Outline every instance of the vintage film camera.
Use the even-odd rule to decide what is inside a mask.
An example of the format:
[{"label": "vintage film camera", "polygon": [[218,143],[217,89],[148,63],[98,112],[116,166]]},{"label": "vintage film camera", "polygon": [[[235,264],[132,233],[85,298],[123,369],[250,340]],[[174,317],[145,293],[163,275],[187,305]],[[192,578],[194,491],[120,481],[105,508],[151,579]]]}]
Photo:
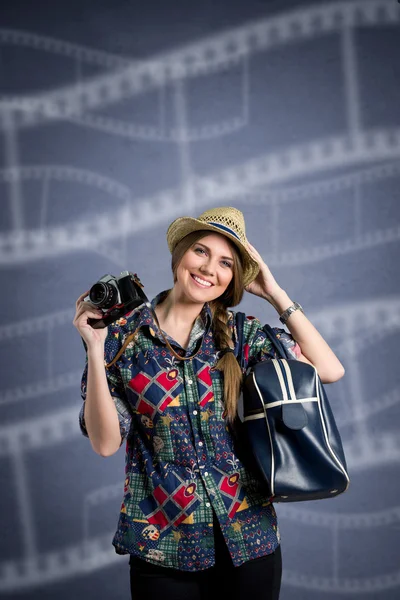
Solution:
[{"label": "vintage film camera", "polygon": [[107,274],[101,277],[89,290],[89,294],[84,300],[92,304],[103,312],[103,317],[99,319],[88,318],[88,323],[95,329],[103,328],[114,322],[138,306],[149,301],[143,291],[143,285],[137,275],[127,271],[122,271],[119,277]]}]

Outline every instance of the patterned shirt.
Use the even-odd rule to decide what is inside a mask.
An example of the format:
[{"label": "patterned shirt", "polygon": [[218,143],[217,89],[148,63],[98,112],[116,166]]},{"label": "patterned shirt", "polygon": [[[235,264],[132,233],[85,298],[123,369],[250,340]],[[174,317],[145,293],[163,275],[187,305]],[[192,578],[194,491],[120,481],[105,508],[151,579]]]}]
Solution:
[{"label": "patterned shirt", "polygon": [[[167,347],[148,307],[144,304],[109,326],[108,335],[105,342],[105,364],[111,362],[129,334],[141,327],[116,362],[106,370],[109,389],[118,413],[122,442],[126,441],[124,493],[116,532],[112,542],[118,554],[132,554],[149,562],[186,571],[199,571],[214,565],[213,511],[218,520],[234,565],[272,553],[281,542],[276,513],[263,485],[235,451],[234,439],[224,420],[223,387],[223,372],[215,368],[219,354],[215,345],[211,326],[212,314],[206,302],[192,329],[187,350],[164,332],[165,337],[180,356],[189,356],[199,350],[191,360],[178,360]],[[257,318],[246,316],[243,335],[244,371],[254,363],[276,357],[276,352]],[[273,328],[274,332],[296,360],[301,349],[291,335],[283,329]],[[229,311],[229,326],[237,355],[238,345],[235,323],[235,312]],[[82,400],[86,398],[87,374],[87,358],[81,384]],[[78,417],[82,433],[87,436],[83,413],[84,403]],[[153,309],[165,296],[166,290],[156,296],[151,303]]]}]

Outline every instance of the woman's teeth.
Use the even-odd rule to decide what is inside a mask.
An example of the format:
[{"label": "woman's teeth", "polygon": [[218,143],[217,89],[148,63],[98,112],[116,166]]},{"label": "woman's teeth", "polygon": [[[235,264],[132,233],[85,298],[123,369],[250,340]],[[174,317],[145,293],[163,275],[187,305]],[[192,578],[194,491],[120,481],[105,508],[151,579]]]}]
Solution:
[{"label": "woman's teeth", "polygon": [[208,282],[201,279],[194,275],[192,275],[192,278],[201,285],[203,285],[205,287],[211,287],[212,285],[212,284]]}]

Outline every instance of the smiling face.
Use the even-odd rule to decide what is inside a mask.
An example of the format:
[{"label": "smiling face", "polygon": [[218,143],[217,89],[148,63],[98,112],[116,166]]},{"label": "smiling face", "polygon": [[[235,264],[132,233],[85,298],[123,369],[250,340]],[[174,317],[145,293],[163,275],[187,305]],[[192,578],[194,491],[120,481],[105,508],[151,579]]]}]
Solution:
[{"label": "smiling face", "polygon": [[201,303],[212,301],[222,295],[230,283],[233,277],[234,257],[232,247],[225,236],[212,233],[203,237],[191,245],[185,253],[177,267],[175,288],[190,300]]}]

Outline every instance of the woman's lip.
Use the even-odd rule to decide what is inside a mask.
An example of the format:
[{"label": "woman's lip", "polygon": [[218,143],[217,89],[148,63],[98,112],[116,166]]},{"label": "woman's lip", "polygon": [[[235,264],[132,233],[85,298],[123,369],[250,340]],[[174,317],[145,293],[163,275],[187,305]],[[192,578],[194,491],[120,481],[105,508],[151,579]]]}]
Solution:
[{"label": "woman's lip", "polygon": [[209,287],[209,288],[213,286],[213,284],[212,284],[209,286],[203,285],[198,282],[194,279],[194,275],[192,274],[191,273],[191,277],[195,283],[204,289],[205,288]]}]

